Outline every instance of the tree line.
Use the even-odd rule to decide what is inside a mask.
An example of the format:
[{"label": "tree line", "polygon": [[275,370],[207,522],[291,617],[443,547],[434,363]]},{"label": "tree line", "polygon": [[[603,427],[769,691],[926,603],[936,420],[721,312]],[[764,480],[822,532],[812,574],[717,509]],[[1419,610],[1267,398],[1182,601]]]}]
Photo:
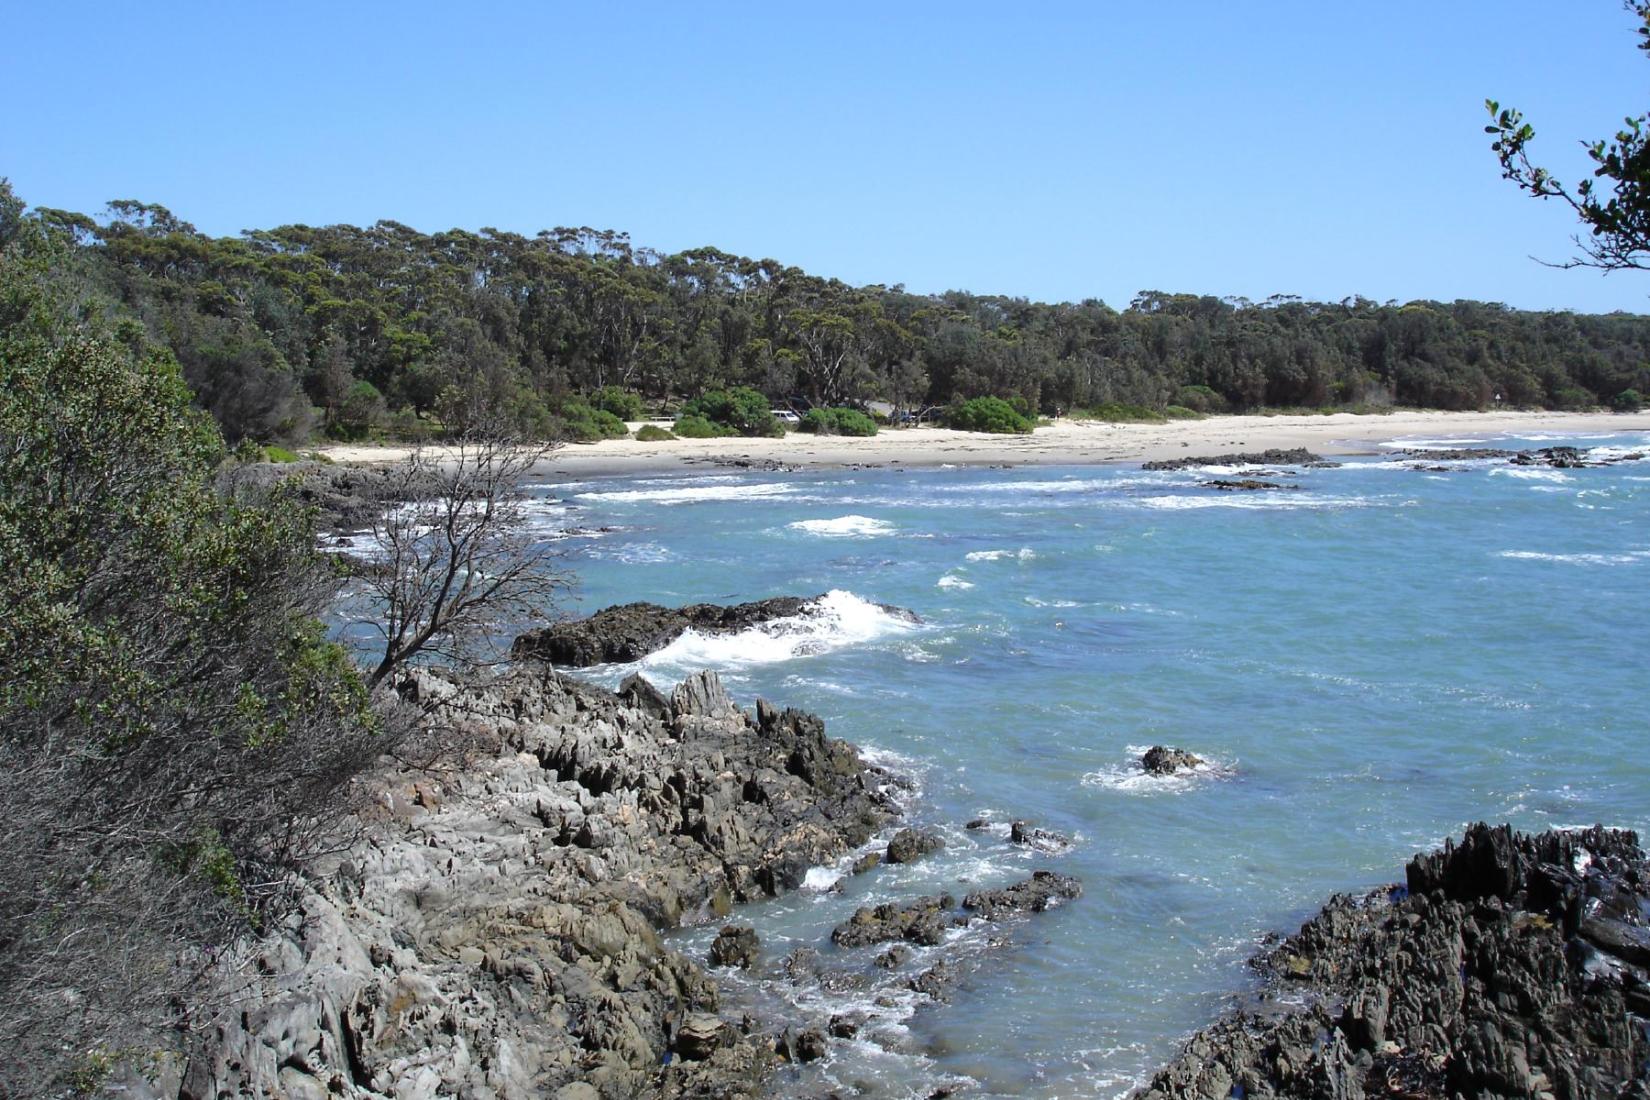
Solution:
[{"label": "tree line", "polygon": [[560,227],[529,236],[492,229],[425,234],[402,224],[289,226],[212,238],[161,206],[121,200],[97,217],[41,206],[26,215],[66,246],[85,292],[112,302],[176,357],[185,379],[229,440],[300,441],[324,434],[346,438],[381,432],[410,436],[500,422],[540,438],[580,433],[593,392],[630,391],[662,406],[735,385],[753,387],[775,402],[844,407],[881,399],[902,410],[993,395],[1047,415],[1114,404],[1199,411],[1405,405],[1449,410],[1504,406],[1584,408],[1650,389],[1650,316],[1528,311],[1477,301],[1382,303],[1356,297],[1329,304],[1280,295],[1261,301],[1145,290],[1120,311],[1099,300],[1051,304],[955,291],[927,296],[884,284],[856,287],[768,259],[754,260],[705,247],[669,255],[633,244],[624,233]]}]

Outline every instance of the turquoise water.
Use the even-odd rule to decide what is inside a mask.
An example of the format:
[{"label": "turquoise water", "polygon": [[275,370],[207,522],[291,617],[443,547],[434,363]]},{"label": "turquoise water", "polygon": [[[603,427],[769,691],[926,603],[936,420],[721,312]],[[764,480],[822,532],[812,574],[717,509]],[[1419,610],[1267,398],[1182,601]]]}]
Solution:
[{"label": "turquoise water", "polygon": [[[748,910],[773,961],[797,944],[821,946],[827,963],[866,975],[868,953],[833,952],[827,934],[858,905],[920,893],[1003,884],[1046,866],[1083,879],[1083,899],[1000,930],[972,929],[951,949],[972,962],[950,1005],[926,1005],[879,970],[880,987],[794,990],[768,973],[724,980],[730,1007],[782,997],[815,1012],[871,1010],[870,1032],[784,1084],[796,1094],[832,1087],[871,1096],[925,1096],[939,1081],[973,1079],[977,1095],[1089,1097],[1122,1094],[1251,981],[1243,965],[1264,933],[1291,930],[1331,893],[1401,879],[1403,861],[1480,818],[1534,829],[1599,822],[1642,829],[1650,823],[1650,769],[1643,689],[1650,656],[1643,619],[1650,582],[1650,462],[1564,471],[1467,462],[1433,474],[1381,456],[1286,474],[1296,492],[1225,494],[1195,487],[1209,472],[1145,473],[1135,468],[895,469],[779,474],[715,473],[540,486],[546,522],[618,528],[602,537],[563,541],[583,612],[638,598],[669,604],[835,591],[831,613],[780,636],[686,639],[643,665],[663,684],[697,667],[716,667],[742,704],[761,696],[821,713],[833,734],[869,747],[917,780],[910,816],[945,833],[948,849],[916,867],[884,869]],[[963,822],[1023,818],[1076,839],[1066,854],[1025,851]],[[1191,778],[1146,779],[1133,763],[1154,742],[1188,747],[1212,764]],[[1575,441],[1613,454],[1650,441],[1636,434]],[[862,601],[910,607],[924,623],[907,627]],[[685,931],[682,946],[701,952],[711,929]],[[591,670],[608,682],[627,670]]]}]

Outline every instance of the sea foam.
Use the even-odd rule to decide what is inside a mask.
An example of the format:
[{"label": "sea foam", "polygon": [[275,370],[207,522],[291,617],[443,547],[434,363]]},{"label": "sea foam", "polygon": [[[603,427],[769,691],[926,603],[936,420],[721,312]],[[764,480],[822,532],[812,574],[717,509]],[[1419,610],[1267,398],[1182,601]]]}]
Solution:
[{"label": "sea foam", "polygon": [[914,631],[914,623],[848,591],[832,590],[797,616],[776,619],[736,633],[717,635],[688,630],[667,646],[638,663],[645,675],[659,683],[675,683],[693,671],[706,668],[732,670],[813,656]]},{"label": "sea foam", "polygon": [[798,521],[788,524],[788,528],[816,536],[841,538],[848,537],[866,538],[887,535],[895,531],[894,525],[886,521],[860,515],[848,515],[830,519],[814,519]]}]

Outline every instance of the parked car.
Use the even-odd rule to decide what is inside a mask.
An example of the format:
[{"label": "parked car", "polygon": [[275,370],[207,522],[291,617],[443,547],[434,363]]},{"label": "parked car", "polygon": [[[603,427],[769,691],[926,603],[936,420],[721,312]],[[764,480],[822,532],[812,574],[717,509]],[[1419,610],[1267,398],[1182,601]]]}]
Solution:
[{"label": "parked car", "polygon": [[800,418],[797,413],[789,409],[773,409],[771,411],[773,416],[782,423],[794,426],[800,424]]}]

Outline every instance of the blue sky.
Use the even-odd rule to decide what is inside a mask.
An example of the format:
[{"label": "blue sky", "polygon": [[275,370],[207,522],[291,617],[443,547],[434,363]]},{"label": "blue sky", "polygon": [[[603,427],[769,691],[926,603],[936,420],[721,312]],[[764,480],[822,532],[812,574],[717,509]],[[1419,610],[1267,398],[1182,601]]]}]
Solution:
[{"label": "blue sky", "polygon": [[1486,95],[1522,108],[1538,129],[1536,152],[1567,181],[1585,171],[1578,139],[1608,136],[1625,114],[1643,111],[1650,60],[1635,50],[1631,17],[1613,0],[1100,3],[564,4],[88,4],[10,2],[0,54],[0,171],[29,202],[94,212],[115,197],[160,202],[212,234],[286,223],[400,221],[422,229],[583,225],[628,230],[636,242],[669,251],[707,244],[845,279],[1056,300],[1099,297],[1120,308],[1141,288],[1261,297],[1481,298],[1531,308],[1650,311],[1650,275],[1547,270],[1529,258],[1565,259],[1575,225],[1567,209],[1526,199],[1502,179],[1482,130]]}]

